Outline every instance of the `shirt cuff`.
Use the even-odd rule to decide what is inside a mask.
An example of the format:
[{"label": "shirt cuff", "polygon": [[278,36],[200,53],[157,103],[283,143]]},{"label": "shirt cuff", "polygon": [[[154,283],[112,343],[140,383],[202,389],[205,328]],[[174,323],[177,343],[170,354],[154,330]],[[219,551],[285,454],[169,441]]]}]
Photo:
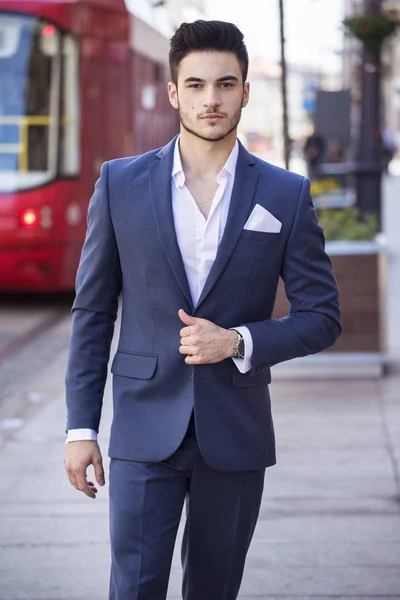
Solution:
[{"label": "shirt cuff", "polygon": [[70,442],[77,441],[85,441],[89,440],[93,441],[97,441],[98,435],[95,430],[82,428],[80,429],[74,429],[68,430],[67,435],[66,444]]},{"label": "shirt cuff", "polygon": [[249,329],[245,326],[231,328],[239,332],[243,336],[244,340],[245,348],[245,354],[244,358],[237,358],[231,357],[239,371],[243,374],[251,370],[252,364],[253,344],[253,340]]}]

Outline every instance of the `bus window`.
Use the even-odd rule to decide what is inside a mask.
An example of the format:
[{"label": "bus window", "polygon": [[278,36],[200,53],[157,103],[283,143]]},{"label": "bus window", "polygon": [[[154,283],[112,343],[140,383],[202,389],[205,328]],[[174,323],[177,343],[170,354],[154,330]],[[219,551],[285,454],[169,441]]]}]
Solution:
[{"label": "bus window", "polygon": [[37,18],[23,15],[0,13],[0,80],[6,84],[0,87],[0,191],[15,191],[44,184],[56,176],[58,163],[58,144],[60,115],[61,35],[56,27]]},{"label": "bus window", "polygon": [[77,39],[69,34],[63,35],[62,50],[62,81],[61,102],[60,149],[60,174],[63,176],[75,176],[79,174],[80,166],[80,123],[79,100],[80,95],[79,90],[79,47]]}]

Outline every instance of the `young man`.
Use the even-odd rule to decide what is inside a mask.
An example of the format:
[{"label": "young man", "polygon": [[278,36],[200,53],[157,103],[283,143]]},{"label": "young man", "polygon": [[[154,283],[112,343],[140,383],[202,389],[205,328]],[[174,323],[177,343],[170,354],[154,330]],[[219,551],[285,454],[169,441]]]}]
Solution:
[{"label": "young man", "polygon": [[[65,462],[71,484],[93,499],[98,491],[86,478],[86,468],[93,463],[98,484],[105,485],[101,455],[96,441],[118,298],[122,292],[122,319],[118,350],[112,362],[114,407],[110,444],[110,525],[112,556],[110,600],[165,600],[175,538],[185,500],[187,513],[182,551],[184,600],[234,600],[239,590],[247,552],[257,520],[262,494],[265,468],[275,463],[274,437],[269,398],[270,367],[276,363],[323,350],[335,342],[340,332],[337,288],[309,193],[309,180],[252,157],[237,140],[237,124],[249,98],[248,59],[242,33],[230,23],[197,21],[180,27],[171,40],[170,61],[172,81],[168,86],[170,103],[180,112],[181,135],[163,148],[138,157],[115,160],[104,165],[89,207],[88,230],[79,270],[67,377],[68,441]],[[271,320],[278,279],[282,275],[292,310],[285,319]]]}]

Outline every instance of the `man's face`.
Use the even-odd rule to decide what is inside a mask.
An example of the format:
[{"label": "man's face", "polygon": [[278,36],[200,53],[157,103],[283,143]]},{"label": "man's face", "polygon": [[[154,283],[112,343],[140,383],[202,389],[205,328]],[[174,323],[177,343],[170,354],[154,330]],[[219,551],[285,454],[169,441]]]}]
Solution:
[{"label": "man's face", "polygon": [[240,120],[242,108],[247,105],[249,97],[249,83],[243,84],[243,79],[240,64],[235,54],[228,52],[211,51],[201,52],[196,51],[189,54],[180,63],[178,69],[178,84],[169,83],[168,88],[169,98],[173,107],[179,110],[181,124],[184,129],[197,137],[207,141],[215,142],[224,139],[230,132],[235,131]]}]

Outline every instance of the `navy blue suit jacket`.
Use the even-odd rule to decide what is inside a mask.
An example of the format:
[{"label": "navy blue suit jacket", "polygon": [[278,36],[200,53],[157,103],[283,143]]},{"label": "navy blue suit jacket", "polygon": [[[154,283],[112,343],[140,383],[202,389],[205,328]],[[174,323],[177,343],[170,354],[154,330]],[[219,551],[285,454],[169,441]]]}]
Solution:
[{"label": "navy blue suit jacket", "polygon": [[[77,278],[77,293],[73,308],[73,324],[66,381],[68,416],[67,428],[90,428],[98,430],[111,343],[119,298],[122,293],[122,318],[118,349],[112,362],[114,411],[109,451],[111,457],[141,461],[162,461],[175,451],[183,438],[194,406],[199,446],[207,463],[219,470],[256,470],[275,463],[275,445],[269,393],[270,367],[280,362],[321,351],[334,343],[340,333],[338,291],[310,195],[309,180],[251,156],[241,145],[227,224],[213,265],[197,306],[193,308],[188,284],[174,229],[171,195],[171,176],[175,139],[164,148],[137,157],[114,160],[104,164],[89,207],[87,234]],[[251,371],[242,375],[230,358],[217,364],[188,366],[179,352],[181,322],[178,316],[179,307],[195,316],[207,319],[225,328],[246,324],[255,343]],[[243,230],[244,225],[257,202],[269,211],[283,224],[280,234]],[[271,319],[279,276],[283,278],[291,309],[287,317],[277,320]]]}]

